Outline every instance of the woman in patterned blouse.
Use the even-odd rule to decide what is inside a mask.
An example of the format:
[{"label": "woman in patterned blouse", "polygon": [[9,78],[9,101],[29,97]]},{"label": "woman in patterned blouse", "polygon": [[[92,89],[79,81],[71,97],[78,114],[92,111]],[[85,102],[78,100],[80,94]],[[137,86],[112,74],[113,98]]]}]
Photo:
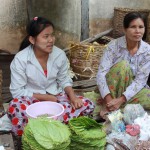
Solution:
[{"label": "woman in patterned blouse", "polygon": [[106,113],[116,110],[129,103],[139,103],[146,109],[150,109],[150,91],[148,88],[147,81],[150,71],[150,45],[143,41],[142,39],[145,32],[145,20],[141,14],[137,12],[132,12],[125,15],[123,23],[125,36],[112,40],[108,45],[100,62],[99,69],[97,75],[97,84],[100,92],[102,103],[106,107],[102,107],[100,114],[102,117]]}]

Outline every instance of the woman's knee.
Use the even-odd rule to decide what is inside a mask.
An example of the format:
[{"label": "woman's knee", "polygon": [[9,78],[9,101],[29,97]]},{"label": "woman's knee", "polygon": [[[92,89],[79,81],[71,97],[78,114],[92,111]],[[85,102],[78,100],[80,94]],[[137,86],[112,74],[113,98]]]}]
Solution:
[{"label": "woman's knee", "polygon": [[128,62],[125,60],[123,60],[117,63],[112,67],[117,68],[120,70],[130,70],[130,66]]},{"label": "woman's knee", "polygon": [[131,74],[132,76],[132,72],[129,64],[126,60],[123,60],[119,62],[114,65],[107,74],[106,76],[108,79],[109,75],[112,79],[112,75],[118,76],[116,77],[118,78],[120,74],[121,78],[123,74],[123,76],[126,74]]}]

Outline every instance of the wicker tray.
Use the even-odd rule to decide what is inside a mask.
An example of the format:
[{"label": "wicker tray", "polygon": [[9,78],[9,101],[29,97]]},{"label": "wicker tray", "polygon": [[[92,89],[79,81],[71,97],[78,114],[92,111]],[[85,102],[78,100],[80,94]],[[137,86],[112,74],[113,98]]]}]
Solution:
[{"label": "wicker tray", "polygon": [[146,9],[138,9],[122,8],[116,8],[115,6],[114,10],[114,14],[113,25],[114,30],[113,31],[113,38],[117,38],[122,36],[124,35],[123,30],[123,20],[125,15],[130,12],[139,12],[145,16],[146,18],[147,19],[150,12],[150,10]]},{"label": "wicker tray", "polygon": [[95,44],[97,45],[90,43],[84,43],[80,44],[76,43],[74,43],[71,45],[70,52],[70,57],[69,55],[70,60],[70,64],[73,70],[76,75],[77,76],[82,78],[83,79],[90,79],[96,77],[97,71],[98,71],[99,61],[101,57],[103,54],[103,50],[105,49],[106,45],[102,44]]}]

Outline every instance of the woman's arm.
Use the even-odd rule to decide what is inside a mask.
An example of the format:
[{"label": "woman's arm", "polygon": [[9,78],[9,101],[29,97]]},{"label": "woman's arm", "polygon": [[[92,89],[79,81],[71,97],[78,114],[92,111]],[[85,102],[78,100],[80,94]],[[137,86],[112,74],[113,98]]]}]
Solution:
[{"label": "woman's arm", "polygon": [[112,47],[108,45],[108,46],[104,51],[104,53],[100,61],[100,62],[97,75],[97,84],[102,97],[104,99],[105,96],[106,98],[106,95],[110,94],[110,92],[109,88],[107,84],[106,78],[106,74],[108,73],[110,69],[113,65],[113,51],[115,51],[111,48]]},{"label": "woman's arm", "polygon": [[24,88],[25,87],[27,83],[27,79],[25,71],[26,69],[26,63],[21,60],[21,58],[15,56],[15,57],[12,62],[10,66],[11,74],[11,78],[10,91],[13,97],[14,98],[22,96],[27,96],[31,97],[33,96],[33,92],[30,91]]},{"label": "woman's arm", "polygon": [[126,97],[127,101],[129,100],[137,94],[140,90],[144,88],[144,87],[147,83],[148,78],[150,71],[150,52],[145,53],[143,56],[141,54],[142,59],[141,57],[142,60],[139,66],[138,67],[138,72],[137,70],[135,78],[132,82],[126,89],[126,91],[122,94]]},{"label": "woman's arm", "polygon": [[54,95],[46,94],[33,94],[33,98],[34,97],[39,100],[42,101],[50,101],[57,102],[58,101],[56,97]]},{"label": "woman's arm", "polygon": [[57,66],[59,69],[57,76],[57,82],[60,87],[61,87],[64,91],[65,87],[70,86],[71,87],[73,83],[72,80],[69,75],[68,68],[68,59],[65,54],[64,52],[60,55],[61,56],[57,58],[57,62],[59,62],[59,65]]},{"label": "woman's arm", "polygon": [[73,87],[68,86],[67,87],[66,86],[64,90],[65,92],[65,93],[69,96],[72,107],[75,109],[82,107],[83,103],[81,99],[77,98],[75,94],[73,89],[71,88]]},{"label": "woman's arm", "polygon": [[60,63],[61,61],[61,66],[59,66],[59,69],[57,77],[57,82],[61,88],[65,91],[65,93],[69,96],[71,104],[74,109],[80,108],[83,104],[81,99],[77,98],[72,87],[72,80],[69,75],[68,70],[68,63],[67,58],[65,54],[66,53],[63,53],[58,60]]}]

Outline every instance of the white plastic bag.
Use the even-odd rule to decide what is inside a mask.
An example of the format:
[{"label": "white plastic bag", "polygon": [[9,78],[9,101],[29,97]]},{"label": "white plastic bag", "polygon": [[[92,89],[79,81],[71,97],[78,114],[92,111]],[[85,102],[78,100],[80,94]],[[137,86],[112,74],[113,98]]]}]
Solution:
[{"label": "white plastic bag", "polygon": [[123,113],[124,111],[124,117],[123,118],[126,124],[133,124],[135,119],[139,117],[145,116],[143,115],[147,112],[145,112],[143,107],[139,104],[127,104],[125,107]]},{"label": "white plastic bag", "polygon": [[0,146],[0,150],[5,150],[4,147],[5,146]]},{"label": "white plastic bag", "polygon": [[150,117],[146,112],[143,117],[139,117],[134,120],[134,123],[139,125],[140,127],[140,136],[139,140],[146,141],[150,140]]},{"label": "white plastic bag", "polygon": [[12,129],[12,125],[10,120],[7,115],[6,113],[5,115],[0,118],[0,131],[10,131]]}]

